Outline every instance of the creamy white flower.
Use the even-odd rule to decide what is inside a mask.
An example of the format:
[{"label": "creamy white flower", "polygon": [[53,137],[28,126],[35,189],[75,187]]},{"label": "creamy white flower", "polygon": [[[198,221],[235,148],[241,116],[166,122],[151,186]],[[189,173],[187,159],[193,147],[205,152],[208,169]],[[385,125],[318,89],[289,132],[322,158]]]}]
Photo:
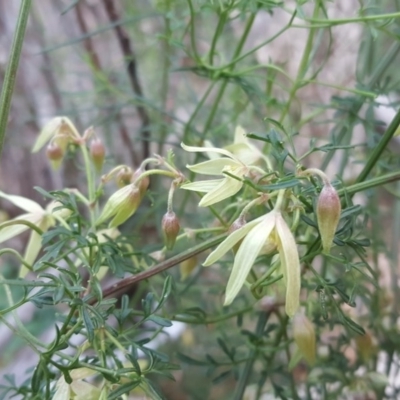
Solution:
[{"label": "creamy white flower", "polygon": [[[208,193],[200,200],[199,206],[206,207],[216,203],[232,196],[239,192],[243,185],[242,179],[249,172],[249,167],[244,164],[230,152],[226,150],[217,148],[199,147],[188,146],[182,143],[181,145],[184,150],[191,152],[207,152],[220,154],[226,157],[216,158],[193,165],[187,165],[187,168],[194,172],[206,175],[219,175],[225,176],[221,179],[199,181],[182,185],[182,189]],[[228,173],[236,177],[234,178],[223,173]]]},{"label": "creamy white flower", "polygon": [[[18,207],[27,212],[27,213],[19,216],[10,221],[0,224],[0,243],[10,239],[29,229],[29,226],[23,222],[26,221],[34,225],[44,232],[56,224],[56,219],[66,219],[70,214],[70,210],[64,209],[52,211],[61,205],[59,202],[52,202],[44,209],[37,203],[29,199],[20,196],[12,195],[8,195],[0,191],[0,197],[6,199]],[[26,263],[32,265],[36,258],[41,248],[41,235],[37,232],[32,230],[29,241],[23,258]],[[24,277],[28,273],[28,269],[22,265],[20,272],[20,277]],[[12,225],[8,224],[13,221]]]},{"label": "creamy white flower", "polygon": [[257,257],[262,253],[265,248],[266,243],[270,244],[275,243],[278,249],[281,263],[281,267],[286,287],[286,298],[285,309],[288,316],[292,317],[298,309],[301,283],[299,257],[294,237],[282,216],[280,212],[276,210],[272,210],[271,212],[248,223],[231,234],[208,256],[203,265],[208,266],[214,263],[224,255],[236,244],[243,239],[236,254],[231,274],[227,284],[224,305],[229,305],[237,295],[244,284],[249,273]]}]

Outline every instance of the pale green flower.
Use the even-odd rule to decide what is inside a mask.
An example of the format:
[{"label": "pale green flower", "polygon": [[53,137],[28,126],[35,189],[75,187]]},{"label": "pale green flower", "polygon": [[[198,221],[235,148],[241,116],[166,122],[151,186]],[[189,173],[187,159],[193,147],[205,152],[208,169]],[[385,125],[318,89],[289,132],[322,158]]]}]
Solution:
[{"label": "pale green flower", "polygon": [[42,148],[49,142],[54,141],[61,149],[63,153],[66,149],[66,148],[71,141],[78,140],[80,139],[80,135],[72,122],[68,117],[62,116],[58,116],[50,120],[44,127],[37,138],[33,147],[32,151],[33,153],[37,152]]},{"label": "pale green flower", "polygon": [[[45,232],[51,227],[55,225],[57,218],[63,219],[67,218],[70,213],[70,210],[64,209],[53,211],[55,208],[60,206],[60,203],[56,202],[52,202],[44,209],[37,203],[29,199],[20,196],[10,195],[0,192],[0,197],[8,200],[18,207],[27,212],[27,213],[19,216],[12,220],[15,224],[9,225],[10,220],[0,224],[0,243],[10,239],[29,229],[29,227],[21,221],[26,221],[38,227],[41,231]],[[23,259],[27,264],[32,265],[37,257],[41,247],[41,235],[34,231],[32,231],[30,237]],[[22,266],[20,272],[20,277],[24,277],[28,273],[28,269],[24,266]]]},{"label": "pale green flower", "polygon": [[134,184],[130,184],[113,193],[106,203],[101,214],[96,222],[96,226],[100,224],[112,217],[114,217],[108,227],[112,228],[122,224],[124,222],[131,216],[134,214],[141,202],[141,196],[139,188]]},{"label": "pale green flower", "polygon": [[[190,152],[196,152],[217,153],[226,157],[216,158],[193,165],[187,165],[187,168],[194,172],[206,175],[214,175],[225,176],[219,179],[200,181],[190,183],[182,185],[181,188],[183,189],[207,193],[200,201],[199,206],[206,207],[221,201],[234,195],[239,192],[243,185],[242,179],[249,172],[249,167],[243,163],[236,157],[232,153],[227,150],[211,147],[199,147],[187,146],[182,143],[183,149]],[[226,172],[238,178],[236,179],[224,173]]]},{"label": "pale green flower", "polygon": [[231,274],[227,284],[224,305],[229,305],[237,295],[245,282],[248,275],[257,257],[264,251],[266,243],[272,249],[271,242],[275,244],[278,249],[281,263],[281,267],[286,287],[286,300],[285,309],[288,316],[292,317],[298,309],[301,283],[299,257],[294,237],[282,216],[279,210],[272,210],[271,212],[248,223],[232,233],[211,253],[205,261],[203,265],[208,266],[216,262],[240,241],[243,240],[236,254]]}]

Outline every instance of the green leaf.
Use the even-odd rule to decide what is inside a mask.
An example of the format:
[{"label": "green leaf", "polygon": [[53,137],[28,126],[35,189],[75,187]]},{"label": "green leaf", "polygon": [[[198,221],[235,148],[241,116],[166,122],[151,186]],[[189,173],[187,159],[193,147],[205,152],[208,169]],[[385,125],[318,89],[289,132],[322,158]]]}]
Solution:
[{"label": "green leaf", "polygon": [[157,324],[158,325],[165,327],[169,327],[172,326],[172,322],[171,321],[164,318],[160,317],[156,315],[152,315],[147,318],[148,321],[151,321]]},{"label": "green leaf", "polygon": [[141,381],[142,380],[134,380],[136,381],[129,382],[122,385],[117,389],[111,392],[108,396],[108,400],[114,400],[125,394],[127,394],[135,388],[140,385]]}]

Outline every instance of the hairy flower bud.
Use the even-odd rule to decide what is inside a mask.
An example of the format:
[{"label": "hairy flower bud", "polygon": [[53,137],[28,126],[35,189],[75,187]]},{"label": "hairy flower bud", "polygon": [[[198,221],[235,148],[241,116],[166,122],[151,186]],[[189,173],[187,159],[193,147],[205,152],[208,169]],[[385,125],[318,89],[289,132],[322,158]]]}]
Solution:
[{"label": "hairy flower bud", "polygon": [[92,158],[93,162],[94,165],[97,171],[100,172],[103,166],[105,155],[105,149],[104,145],[100,139],[96,138],[90,142],[90,154]]},{"label": "hairy flower bud", "polygon": [[312,365],[315,363],[316,355],[316,343],[315,332],[314,327],[310,320],[303,314],[297,313],[293,319],[293,336],[301,354],[307,362],[308,364]]},{"label": "hairy flower bud", "polygon": [[46,155],[53,169],[56,170],[59,168],[62,162],[64,156],[64,152],[60,146],[57,143],[53,142],[47,146],[46,151]]},{"label": "hairy flower bud", "polygon": [[174,245],[180,229],[179,221],[175,213],[169,210],[164,216],[162,220],[162,228],[164,236],[164,241],[166,246],[168,250],[172,249]]},{"label": "hairy flower bud", "polygon": [[321,236],[322,245],[324,253],[329,253],[339,221],[341,212],[341,205],[339,197],[334,187],[329,183],[326,182],[319,196],[317,207],[317,215],[319,231]]}]

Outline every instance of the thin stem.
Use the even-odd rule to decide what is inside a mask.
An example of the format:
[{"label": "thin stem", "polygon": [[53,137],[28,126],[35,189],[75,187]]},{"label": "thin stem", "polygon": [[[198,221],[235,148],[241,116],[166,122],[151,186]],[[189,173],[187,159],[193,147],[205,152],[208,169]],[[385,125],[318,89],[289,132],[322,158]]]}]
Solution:
[{"label": "thin stem", "polygon": [[338,189],[337,192],[339,196],[344,195],[342,194],[354,195],[354,194],[374,187],[381,186],[388,183],[393,182],[400,180],[400,171],[390,173],[373,178],[372,178],[367,181],[353,184],[343,188]]},{"label": "thin stem", "polygon": [[[190,258],[220,243],[226,238],[227,234],[222,234],[196,246],[156,265],[155,266],[133,276],[126,278],[111,286],[103,290],[103,298],[108,297],[120,292],[128,290],[131,287],[138,282],[142,281],[169,269],[185,260]],[[90,304],[96,303],[97,299],[91,299]]]},{"label": "thin stem", "polygon": [[[253,365],[256,359],[258,354],[258,349],[256,345],[250,352],[248,359],[246,363],[243,371],[236,388],[232,400],[242,400],[246,388],[253,369]],[[260,312],[255,332],[255,337],[261,337],[263,333],[266,324],[269,318],[270,314],[265,312]]]},{"label": "thin stem", "polygon": [[22,0],[11,50],[9,63],[6,70],[0,100],[0,158],[4,142],[6,129],[8,124],[8,119],[14,87],[15,85],[16,75],[18,67],[24,39],[31,4],[31,0]]},{"label": "thin stem", "polygon": [[228,8],[221,13],[221,14],[219,18],[217,27],[214,33],[214,35],[211,43],[211,47],[209,53],[209,64],[213,66],[213,60],[217,41],[220,36],[224,26],[225,26],[226,21],[228,13]]},{"label": "thin stem", "polygon": [[[310,28],[306,44],[300,64],[297,76],[295,81],[292,86],[289,94],[289,98],[282,112],[280,117],[279,122],[282,123],[288,112],[290,108],[292,102],[308,69],[308,65],[312,49],[315,33],[315,28]],[[314,18],[318,15],[320,6],[320,2],[316,1],[314,6],[313,17]]]},{"label": "thin stem", "polygon": [[[341,144],[345,136],[351,131],[357,120],[357,116],[364,103],[364,96],[359,95],[355,98],[348,112],[349,118],[340,122],[338,126],[339,132],[335,140],[335,144]],[[377,66],[374,72],[365,86],[365,90],[372,90],[387,68],[390,66],[400,50],[400,42],[395,42],[388,51]],[[325,170],[329,164],[335,153],[335,150],[331,150],[326,155],[320,169]]]},{"label": "thin stem", "polygon": [[372,169],[378,161],[382,153],[391,139],[394,135],[397,129],[400,124],[400,110],[399,110],[388,127],[384,134],[381,138],[378,144],[374,149],[368,159],[366,164],[356,180],[357,183],[364,181],[371,171]]}]

